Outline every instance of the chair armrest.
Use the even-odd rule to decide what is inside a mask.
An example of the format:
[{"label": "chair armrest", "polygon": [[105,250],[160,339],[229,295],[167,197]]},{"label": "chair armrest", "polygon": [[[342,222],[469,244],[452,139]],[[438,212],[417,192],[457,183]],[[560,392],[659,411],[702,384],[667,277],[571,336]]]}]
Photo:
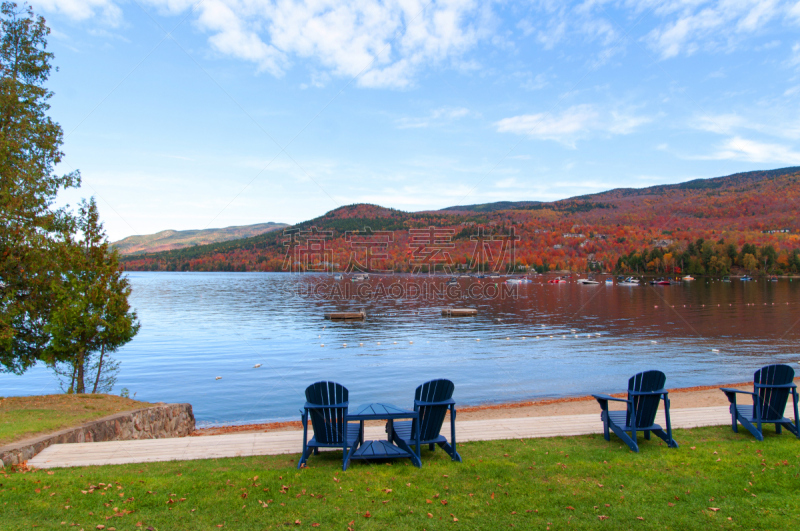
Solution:
[{"label": "chair armrest", "polygon": [[447,400],[436,402],[428,402],[416,400],[414,402],[414,406],[433,406],[450,405],[454,405],[455,402],[452,398]]},{"label": "chair armrest", "polygon": [[720,388],[720,390],[727,394],[732,393],[748,394],[752,396],[757,396],[755,393],[732,388]]},{"label": "chair armrest", "polygon": [[347,408],[350,402],[345,402],[337,404],[329,405],[325,405],[313,404],[306,402],[303,408],[307,410],[312,409],[334,409]]},{"label": "chair armrest", "polygon": [[631,400],[620,398],[618,398],[607,395],[600,394],[598,395],[593,394],[592,396],[597,400],[600,401],[616,401],[621,402],[632,403]]}]

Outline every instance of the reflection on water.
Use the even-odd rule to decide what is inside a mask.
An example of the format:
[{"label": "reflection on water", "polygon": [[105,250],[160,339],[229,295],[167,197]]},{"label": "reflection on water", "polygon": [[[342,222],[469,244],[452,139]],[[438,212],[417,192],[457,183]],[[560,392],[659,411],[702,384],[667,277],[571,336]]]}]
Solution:
[{"label": "reflection on water", "polygon": [[[381,401],[410,407],[415,387],[429,378],[445,377],[455,381],[457,402],[462,406],[621,390],[632,373],[655,367],[666,372],[668,387],[709,385],[748,380],[755,369],[767,363],[799,361],[797,341],[800,336],[800,281],[724,282],[700,280],[679,285],[630,287],[610,285],[549,284],[540,280],[517,286],[517,296],[480,299],[503,281],[486,279],[470,293],[471,278],[445,289],[443,279],[426,282],[421,277],[375,277],[358,284],[321,275],[237,273],[131,273],[132,303],[143,323],[139,335],[115,355],[123,363],[116,390],[125,387],[143,401],[190,402],[200,423],[251,422],[297,418],[306,385],[321,379],[335,379],[350,389],[352,404]],[[50,371],[39,366],[23,376],[0,375],[0,395],[39,394],[59,391]],[[366,310],[368,317],[364,322],[332,322],[323,320],[323,313],[338,310]],[[448,305],[479,308],[477,318],[444,318],[440,310]],[[349,295],[353,298],[329,301],[328,296]]]}]

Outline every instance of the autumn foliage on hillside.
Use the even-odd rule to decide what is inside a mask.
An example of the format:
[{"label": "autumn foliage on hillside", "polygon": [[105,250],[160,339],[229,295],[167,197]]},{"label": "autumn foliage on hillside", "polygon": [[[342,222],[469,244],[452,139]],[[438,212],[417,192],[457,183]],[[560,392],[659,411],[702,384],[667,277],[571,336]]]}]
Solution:
[{"label": "autumn foliage on hillside", "polygon": [[[500,262],[518,272],[531,267],[541,272],[552,270],[727,274],[732,270],[777,272],[797,272],[800,268],[800,222],[796,213],[800,210],[800,167],[742,174],[641,189],[621,189],[549,203],[530,202],[472,205],[436,211],[411,213],[365,204],[345,206],[286,230],[239,240],[124,258],[126,270],[147,271],[260,271],[365,269],[368,240],[383,242],[382,246],[372,243],[371,269],[405,272],[419,270],[422,257],[423,270],[492,268]],[[502,245],[513,234],[513,254]],[[298,250],[304,250],[304,259],[298,260]]]}]

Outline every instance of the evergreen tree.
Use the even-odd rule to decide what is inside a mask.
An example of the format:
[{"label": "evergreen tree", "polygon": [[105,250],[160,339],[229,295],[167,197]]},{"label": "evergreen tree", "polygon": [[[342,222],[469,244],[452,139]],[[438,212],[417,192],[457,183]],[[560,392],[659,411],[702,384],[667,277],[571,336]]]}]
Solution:
[{"label": "evergreen tree", "polygon": [[85,393],[90,385],[92,393],[109,390],[113,383],[117,362],[110,361],[107,356],[132,339],[139,330],[136,313],[130,311],[128,300],[131,290],[128,281],[120,270],[117,251],[110,248],[100,221],[95,200],[82,201],[77,220],[77,228],[83,236],[81,241],[70,242],[67,267],[63,274],[63,281],[55,285],[55,301],[50,320],[45,327],[51,338],[47,351],[49,361],[59,375],[66,376],[69,381],[68,392]]},{"label": "evergreen tree", "polygon": [[20,8],[13,2],[4,2],[0,8],[0,371],[22,373],[40,359],[49,341],[43,325],[48,322],[52,297],[50,288],[58,282],[61,257],[65,250],[65,234],[70,230],[69,217],[65,210],[51,208],[59,190],[79,185],[80,177],[77,172],[59,176],[52,171],[61,159],[62,129],[46,115],[52,93],[43,86],[50,75],[52,54],[46,51],[48,29],[43,18],[35,16],[30,6]]}]

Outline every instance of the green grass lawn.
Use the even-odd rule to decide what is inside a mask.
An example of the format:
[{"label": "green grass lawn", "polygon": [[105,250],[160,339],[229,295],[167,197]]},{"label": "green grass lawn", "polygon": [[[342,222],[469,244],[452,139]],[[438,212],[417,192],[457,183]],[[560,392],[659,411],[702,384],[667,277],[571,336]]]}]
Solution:
[{"label": "green grass lawn", "polygon": [[111,414],[151,406],[152,404],[128,399],[117,396],[101,394],[86,394],[74,395],[50,395],[0,398],[0,446],[19,440],[56,431],[60,429],[73,426]]},{"label": "green grass lawn", "polygon": [[789,434],[777,435],[768,428],[765,442],[756,442],[748,433],[733,434],[728,426],[675,431],[680,449],[669,449],[656,439],[641,444],[641,453],[633,454],[614,436],[609,444],[600,436],[479,442],[458,445],[464,463],[454,463],[441,451],[423,451],[423,466],[420,470],[399,459],[390,463],[354,461],[347,472],[341,472],[340,452],[324,453],[309,459],[310,469],[295,470],[297,455],[255,457],[66,469],[0,474],[1,529],[140,529],[145,530],[218,529],[251,530],[295,528],[346,529],[542,529],[789,529],[800,519],[800,441]]}]

